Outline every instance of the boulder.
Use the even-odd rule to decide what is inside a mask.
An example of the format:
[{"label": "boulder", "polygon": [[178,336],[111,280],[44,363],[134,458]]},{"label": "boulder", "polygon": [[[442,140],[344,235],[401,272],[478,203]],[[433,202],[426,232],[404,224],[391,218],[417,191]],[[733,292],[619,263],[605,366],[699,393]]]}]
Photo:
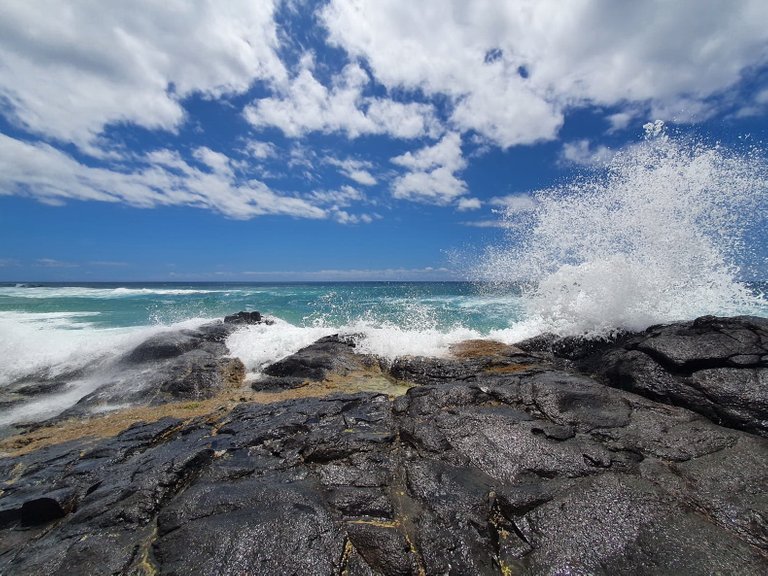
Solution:
[{"label": "boulder", "polygon": [[232,315],[225,316],[224,320],[224,324],[233,325],[251,325],[264,323],[271,324],[273,321],[263,318],[259,311],[254,311],[250,312],[242,311]]},{"label": "boulder", "polygon": [[686,407],[705,416],[717,423],[762,435],[768,437],[768,319],[752,317],[719,318],[714,317],[703,317],[694,321],[650,328],[644,332],[626,339],[613,349],[605,353],[596,364],[596,371],[609,385],[636,392],[654,399]]},{"label": "boulder", "polygon": [[356,336],[342,336],[337,334],[325,337],[287,357],[268,366],[264,369],[262,377],[253,382],[252,387],[256,390],[268,390],[294,388],[303,386],[310,382],[320,382],[334,376],[345,376],[356,371],[363,371],[373,366],[378,367],[379,363],[373,356],[356,353]]}]

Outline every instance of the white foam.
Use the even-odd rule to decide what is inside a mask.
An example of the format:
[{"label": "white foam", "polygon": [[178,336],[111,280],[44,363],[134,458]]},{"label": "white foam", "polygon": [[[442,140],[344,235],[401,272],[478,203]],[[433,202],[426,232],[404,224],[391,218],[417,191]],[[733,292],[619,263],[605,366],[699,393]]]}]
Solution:
[{"label": "white foam", "polygon": [[166,330],[196,327],[206,319],[196,318],[168,326],[148,326],[113,328],[94,327],[91,323],[73,320],[99,314],[90,312],[31,313],[22,312],[0,312],[0,358],[4,359],[0,367],[0,387],[23,376],[38,373],[51,377],[85,367],[102,360],[114,357],[128,350],[153,334]]},{"label": "white foam", "polygon": [[250,373],[258,373],[267,365],[292,354],[322,337],[338,332],[331,327],[320,326],[308,327],[296,326],[279,319],[274,319],[274,325],[261,324],[246,326],[238,330],[229,336],[226,342],[231,354],[241,359]]},{"label": "white foam", "polygon": [[195,289],[177,288],[129,288],[125,287],[111,288],[76,287],[26,287],[18,285],[13,287],[0,287],[0,296],[34,299],[65,298],[76,298],[109,299],[150,295],[171,296],[239,292],[237,289],[231,290]]},{"label": "white foam", "polygon": [[229,336],[226,342],[231,354],[242,359],[251,378],[259,374],[264,367],[290,355],[324,337],[333,334],[356,336],[357,352],[373,354],[388,360],[407,355],[441,356],[446,354],[450,345],[463,340],[483,337],[478,331],[457,327],[447,330],[440,330],[436,328],[406,328],[394,324],[377,322],[367,319],[339,326],[324,325],[296,326],[276,318],[273,325],[262,324],[243,327]]},{"label": "white foam", "polygon": [[444,356],[448,351],[449,346],[464,340],[483,337],[479,332],[467,328],[457,327],[446,330],[439,330],[435,328],[430,328],[423,330],[410,330],[396,325],[382,326],[372,326],[365,323],[351,325],[350,332],[363,334],[363,337],[358,343],[358,352],[374,354],[391,361],[400,356]]},{"label": "white foam", "polygon": [[[604,172],[580,179],[565,186],[535,193],[536,208],[526,216],[508,214],[511,229],[509,245],[490,249],[479,271],[483,277],[499,282],[522,281],[528,283],[523,295],[527,319],[498,334],[508,340],[517,335],[530,336],[547,331],[559,334],[603,335],[619,329],[639,330],[650,325],[711,314],[763,313],[768,310],[765,299],[752,293],[739,279],[748,264],[754,266],[757,261],[744,244],[745,231],[765,226],[768,171],[761,151],[754,149],[738,154],[719,147],[674,140],[653,124],[646,141],[616,154]],[[764,262],[751,272],[765,276]]]}]

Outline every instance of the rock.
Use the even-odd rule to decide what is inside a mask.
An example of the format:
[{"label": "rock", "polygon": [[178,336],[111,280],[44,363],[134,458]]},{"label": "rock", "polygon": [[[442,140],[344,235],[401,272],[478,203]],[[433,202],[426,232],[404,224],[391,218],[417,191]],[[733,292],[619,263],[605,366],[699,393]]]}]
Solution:
[{"label": "rock", "polygon": [[[674,391],[684,377],[724,391],[743,384],[742,376],[758,369],[756,340],[744,332],[740,346],[707,365],[671,343],[649,343],[680,366],[673,370],[636,346],[669,327],[660,327],[579,358],[612,363],[625,356],[648,368],[655,366],[654,393],[635,394],[520,351],[493,347],[451,358],[399,360],[391,369],[424,382],[396,399],[377,393],[340,394],[263,404],[243,402],[230,411],[187,420],[172,418],[135,425],[112,438],[75,440],[22,455],[0,458],[0,573],[70,575],[99,573],[218,574],[514,574],[766,574],[768,565],[768,438],[724,426],[678,404]],[[272,378],[333,378],[373,360],[355,353],[354,341],[331,336],[283,361]],[[730,331],[732,324],[719,319],[694,327],[678,326],[687,339],[692,331]],[[752,321],[738,320],[739,330],[758,333]],[[174,362],[201,349],[196,348],[158,362]]]},{"label": "rock", "polygon": [[224,341],[231,329],[220,323],[213,323],[194,330],[184,330],[160,334],[145,341],[128,354],[118,363],[119,369],[113,381],[106,383],[82,398],[72,407],[61,414],[58,419],[80,416],[96,410],[117,405],[153,405],[184,400],[205,400],[227,389],[241,387],[245,377],[245,367],[239,359],[226,356],[228,350]]},{"label": "rock", "polygon": [[642,394],[654,399],[686,407],[708,417],[715,422],[768,437],[768,319],[749,317],[726,318],[704,317],[694,321],[650,328],[645,332],[629,338],[600,358],[596,371],[610,385]]},{"label": "rock", "polygon": [[239,325],[249,325],[265,323],[268,324],[274,323],[270,320],[263,318],[259,311],[250,312],[242,311],[235,314],[226,316],[224,319],[224,324]]},{"label": "rock", "polygon": [[269,390],[301,387],[309,382],[319,382],[325,380],[332,375],[344,376],[356,371],[363,371],[373,366],[378,367],[379,361],[370,355],[356,354],[355,336],[341,336],[337,334],[325,337],[287,357],[268,366],[263,372],[263,377],[253,382],[252,387],[256,390]]},{"label": "rock", "polygon": [[474,345],[453,347],[459,357],[436,358],[412,356],[398,357],[389,368],[389,372],[395,379],[423,384],[435,384],[443,382],[464,381],[475,381],[484,374],[494,373],[498,374],[534,370],[542,364],[542,359],[519,350],[514,347],[505,348],[500,355],[500,348],[491,345],[488,349],[493,351],[492,355],[477,354],[478,346]]}]

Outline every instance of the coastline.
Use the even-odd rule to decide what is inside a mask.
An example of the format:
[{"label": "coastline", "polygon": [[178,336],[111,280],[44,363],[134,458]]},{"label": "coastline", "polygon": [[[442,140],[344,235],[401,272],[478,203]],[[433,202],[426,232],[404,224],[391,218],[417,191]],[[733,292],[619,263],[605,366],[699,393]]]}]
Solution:
[{"label": "coastline", "polygon": [[[63,420],[2,442],[8,453],[0,458],[0,571],[17,574],[170,573],[221,574],[440,574],[452,570],[468,574],[549,574],[564,570],[619,574],[666,573],[693,574],[735,570],[744,574],[763,574],[768,566],[768,439],[768,319],[704,317],[599,342],[541,336],[512,346],[484,341],[467,342],[443,358],[405,357],[389,362],[357,351],[350,337],[328,336],[267,368],[257,381],[213,379],[210,358],[201,361],[206,373],[187,372],[196,386],[172,386],[148,405],[91,417],[78,433],[77,420]],[[227,325],[215,322],[211,329],[148,341],[131,353],[134,360],[174,363],[206,351],[219,356],[228,352],[211,344]]]}]

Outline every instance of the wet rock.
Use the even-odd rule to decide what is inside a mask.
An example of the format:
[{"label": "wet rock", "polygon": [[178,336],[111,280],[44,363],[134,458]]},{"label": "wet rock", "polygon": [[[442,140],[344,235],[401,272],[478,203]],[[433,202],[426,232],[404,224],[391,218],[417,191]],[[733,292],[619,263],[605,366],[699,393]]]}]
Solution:
[{"label": "wet rock", "polygon": [[170,331],[149,338],[119,360],[113,370],[114,377],[83,397],[72,407],[61,414],[58,419],[81,416],[103,408],[108,409],[116,405],[153,405],[184,400],[202,400],[210,398],[225,390],[240,387],[245,379],[245,367],[240,359],[227,357],[226,337],[236,328],[219,322],[214,322],[193,330]]},{"label": "wet rock", "polygon": [[246,311],[242,311],[235,314],[226,316],[224,319],[224,324],[239,325],[251,325],[264,323],[271,324],[274,322],[265,318],[257,311],[248,312]]},{"label": "wet rock", "polygon": [[422,384],[438,384],[444,382],[467,381],[475,381],[485,373],[494,373],[498,374],[511,373],[534,369],[543,363],[540,358],[525,353],[521,353],[513,347],[509,347],[509,354],[494,354],[490,356],[475,355],[470,349],[459,350],[460,357],[436,358],[412,356],[398,357],[389,368],[389,372],[395,379]]},{"label": "wet rock", "polygon": [[[608,364],[616,356],[640,358],[655,370],[655,393],[639,395],[552,365],[528,353],[491,347],[484,353],[437,359],[404,359],[391,367],[401,375],[412,374],[422,382],[397,399],[375,393],[341,394],[266,404],[242,403],[230,412],[189,420],[171,418],[133,426],[113,438],[75,440],[20,456],[0,458],[0,573],[17,574],[312,574],[652,574],[767,573],[768,565],[768,439],[714,421],[681,405],[674,392],[681,378],[719,389],[731,408],[737,404],[723,391],[745,385],[741,378],[758,368],[755,338],[742,333],[740,346],[712,364],[698,364],[690,353],[674,352],[677,369],[626,341],[596,353]],[[355,353],[354,341],[334,337],[321,340],[280,365],[272,378],[333,378],[370,361]],[[196,348],[157,362],[175,362],[200,349]],[[731,325],[718,321],[706,328],[721,332]]]},{"label": "wet rock", "polygon": [[252,387],[257,390],[268,390],[294,388],[302,386],[311,381],[317,382],[322,381],[331,376],[344,376],[356,371],[363,371],[373,366],[378,367],[379,361],[370,355],[356,354],[355,336],[342,336],[337,334],[325,337],[287,357],[268,366],[263,372],[264,376],[253,383]]},{"label": "wet rock", "polygon": [[650,328],[645,332],[627,339],[618,347],[600,358],[597,371],[608,384],[645,395],[651,398],[683,406],[702,414],[717,423],[768,436],[768,360],[768,325],[768,319],[749,317],[726,318],[704,317],[694,321]]},{"label": "wet rock", "polygon": [[333,574],[342,555],[343,541],[342,533],[312,481],[297,479],[289,474],[275,473],[265,477],[234,480],[227,485],[200,483],[192,487],[160,513],[158,520],[158,538],[153,549],[162,574]]}]

